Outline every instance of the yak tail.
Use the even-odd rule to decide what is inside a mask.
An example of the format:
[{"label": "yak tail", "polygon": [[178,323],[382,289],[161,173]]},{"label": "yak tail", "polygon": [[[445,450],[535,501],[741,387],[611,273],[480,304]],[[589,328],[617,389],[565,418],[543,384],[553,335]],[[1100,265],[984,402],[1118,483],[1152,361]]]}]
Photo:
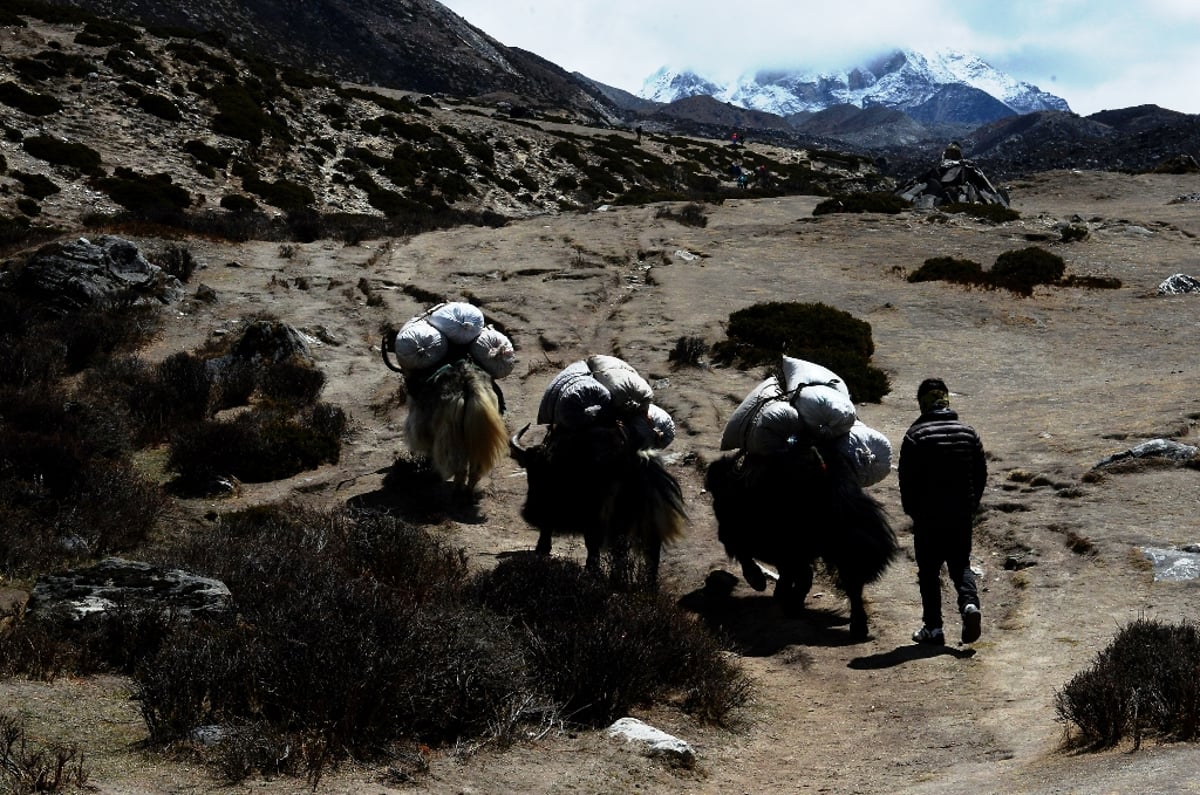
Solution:
[{"label": "yak tail", "polygon": [[508,454],[508,436],[500,412],[498,399],[488,377],[474,365],[465,364],[461,366],[461,379],[448,378],[445,383],[446,390],[437,399],[430,424],[433,430],[429,454],[434,469],[443,477],[460,479],[473,486]]},{"label": "yak tail", "polygon": [[839,528],[832,536],[822,556],[823,560],[837,570],[839,580],[843,582],[868,584],[877,580],[898,555],[898,542],[887,515],[881,504],[862,489],[855,486],[837,487],[834,499],[838,505]]},{"label": "yak tail", "polygon": [[641,502],[642,508],[635,523],[637,531],[635,536],[645,545],[656,545],[668,544],[682,537],[687,518],[682,492],[678,481],[667,471],[659,455],[652,451],[640,451],[637,456],[638,471],[636,479],[641,486],[641,494],[630,495]]}]

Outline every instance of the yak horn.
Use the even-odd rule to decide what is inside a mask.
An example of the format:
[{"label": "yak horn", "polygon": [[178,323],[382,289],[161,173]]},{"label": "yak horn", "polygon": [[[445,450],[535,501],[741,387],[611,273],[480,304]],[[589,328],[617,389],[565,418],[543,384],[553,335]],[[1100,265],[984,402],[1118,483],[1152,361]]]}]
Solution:
[{"label": "yak horn", "polygon": [[393,371],[403,373],[404,369],[392,364],[388,354],[389,342],[394,342],[396,334],[391,333],[385,333],[382,340],[381,347],[382,358],[386,366]]},{"label": "yak horn", "polygon": [[528,450],[521,445],[520,439],[523,434],[528,431],[530,425],[528,422],[526,425],[510,437],[509,444],[511,457],[521,466],[525,467],[529,454]]}]

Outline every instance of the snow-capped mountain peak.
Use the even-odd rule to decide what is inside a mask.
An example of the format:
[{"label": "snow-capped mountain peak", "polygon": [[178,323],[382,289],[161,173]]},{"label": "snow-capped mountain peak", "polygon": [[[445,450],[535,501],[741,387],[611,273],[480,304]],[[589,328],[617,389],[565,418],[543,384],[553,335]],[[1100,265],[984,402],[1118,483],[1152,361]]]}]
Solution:
[{"label": "snow-capped mountain peak", "polygon": [[[785,116],[802,112],[816,112],[842,103],[862,107],[883,105],[934,121],[982,123],[1003,116],[1049,109],[1070,111],[1066,101],[996,69],[972,54],[951,50],[924,53],[913,50],[895,50],[862,65],[835,72],[761,71],[746,74],[725,85],[688,71],[680,72],[663,67],[645,81],[641,96],[661,103],[701,94],[740,106]],[[952,90],[956,102],[944,102],[947,90]],[[963,97],[976,96],[978,101],[963,101]]]}]

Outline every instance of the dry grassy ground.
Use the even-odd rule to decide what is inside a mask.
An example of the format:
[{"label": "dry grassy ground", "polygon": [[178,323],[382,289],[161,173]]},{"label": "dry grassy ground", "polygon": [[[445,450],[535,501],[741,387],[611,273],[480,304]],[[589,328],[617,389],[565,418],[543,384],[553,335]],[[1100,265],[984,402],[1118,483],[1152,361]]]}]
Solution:
[{"label": "dry grassy ground", "polygon": [[[680,428],[671,451],[692,519],[688,536],[664,555],[664,587],[682,598],[699,589],[710,569],[731,568],[720,547],[697,461],[712,460],[727,416],[762,375],[724,368],[671,368],[667,355],[682,335],[718,341],[730,311],[765,300],[823,301],[872,324],[876,364],[890,375],[893,391],[880,403],[860,406],[860,417],[897,445],[916,412],[914,389],[928,375],[945,377],[962,418],[979,429],[990,455],[991,474],[974,556],[983,590],[984,636],[973,648],[923,649],[908,640],[920,614],[911,542],[894,475],[871,489],[890,511],[904,547],[902,557],[868,593],[872,639],[850,644],[844,601],[819,581],[806,619],[784,620],[767,597],[739,585],[724,613],[757,693],[740,726],[731,731],[704,726],[666,708],[639,716],[695,745],[696,769],[675,769],[597,733],[550,734],[507,751],[436,755],[427,778],[413,789],[387,783],[380,771],[346,766],[318,786],[320,792],[603,793],[1181,792],[1200,788],[1200,755],[1193,746],[1157,746],[1095,754],[1065,753],[1053,706],[1055,691],[1092,660],[1121,626],[1141,616],[1171,622],[1193,619],[1200,607],[1198,583],[1156,582],[1140,549],[1200,541],[1200,473],[1161,467],[1086,482],[1081,478],[1099,459],[1148,438],[1170,435],[1196,444],[1199,296],[1155,296],[1157,284],[1177,271],[1200,276],[1200,204],[1169,201],[1200,189],[1197,177],[1050,172],[1009,186],[1020,221],[997,226],[958,217],[940,223],[923,214],[810,216],[816,197],[734,201],[710,209],[706,228],[681,226],[646,207],[523,220],[498,230],[469,228],[347,247],[327,241],[301,246],[286,258],[277,244],[187,243],[205,266],[192,280],[214,288],[219,300],[174,312],[150,358],[197,347],[214,331],[266,312],[309,332],[328,381],[324,398],[347,409],[353,424],[340,464],[280,483],[243,486],[237,497],[189,503],[186,512],[222,511],[282,498],[401,507],[412,497],[384,488],[386,471],[404,450],[395,379],[377,355],[381,325],[401,322],[425,307],[413,294],[475,300],[511,333],[522,360],[504,384],[511,430],[534,420],[542,389],[559,368],[590,353],[616,353],[640,369]],[[143,755],[135,746],[144,731],[122,679],[0,684],[0,701],[36,718],[39,732],[85,742],[94,785],[106,793],[301,792],[304,782],[257,782],[222,788],[199,770]],[[1068,274],[1118,277],[1121,289],[1039,288],[1031,298],[904,279],[929,256],[968,257],[989,266],[999,253],[1032,245],[1030,234],[1066,260]],[[508,461],[488,479],[477,511],[447,510],[431,529],[466,549],[475,566],[533,546],[535,535],[520,519],[523,473]],[[1055,224],[1076,217],[1091,230],[1083,242],[1059,245]],[[1018,571],[1004,568],[1014,554],[1037,563]],[[559,544],[555,554],[583,557],[581,547]],[[384,299],[368,305],[359,280]]]}]

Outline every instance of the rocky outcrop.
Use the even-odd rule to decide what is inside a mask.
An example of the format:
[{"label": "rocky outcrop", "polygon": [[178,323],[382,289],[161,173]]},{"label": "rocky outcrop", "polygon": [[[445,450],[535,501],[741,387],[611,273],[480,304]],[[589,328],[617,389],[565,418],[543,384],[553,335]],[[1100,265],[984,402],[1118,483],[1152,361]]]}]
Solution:
[{"label": "rocky outcrop", "polygon": [[27,619],[81,620],[106,614],[118,608],[130,610],[154,610],[180,617],[220,613],[227,609],[231,596],[229,589],[221,581],[174,569],[164,569],[145,563],[111,556],[90,567],[42,576],[35,584],[26,609]]},{"label": "rocky outcrop", "polygon": [[120,306],[173,303],[184,297],[185,289],[179,280],[148,260],[134,243],[116,236],[100,236],[93,241],[83,238],[65,243],[55,243],[42,247],[14,269],[2,286],[31,299],[58,313],[69,314],[89,309],[105,310]]},{"label": "rocky outcrop", "polygon": [[[923,174],[912,179],[896,190],[896,194],[909,201],[919,208],[929,208],[944,204],[968,203],[998,204],[1007,207],[1010,202],[1006,193],[994,187],[980,168],[970,160],[946,157],[936,166]],[[952,149],[958,154],[957,145],[952,145]]]}]

